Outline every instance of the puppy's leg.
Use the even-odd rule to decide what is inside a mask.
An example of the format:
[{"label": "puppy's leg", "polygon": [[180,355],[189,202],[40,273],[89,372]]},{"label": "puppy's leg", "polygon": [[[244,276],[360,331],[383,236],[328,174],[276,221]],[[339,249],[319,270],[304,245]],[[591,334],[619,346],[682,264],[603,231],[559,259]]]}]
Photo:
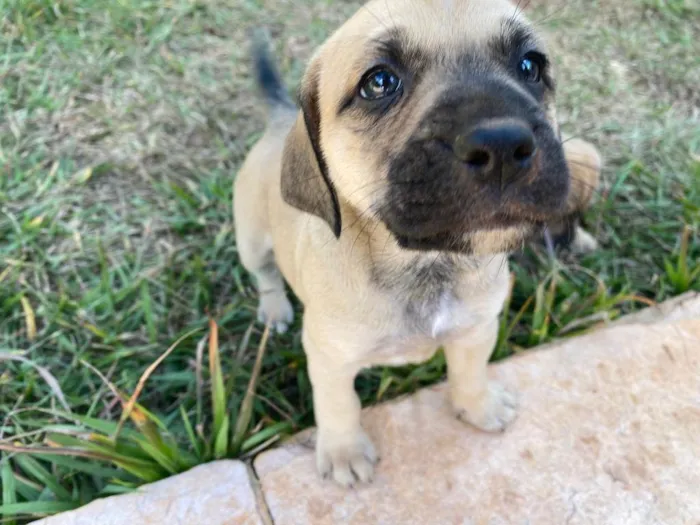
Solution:
[{"label": "puppy's leg", "polygon": [[341,349],[328,347],[329,341],[310,332],[305,318],[302,339],[308,363],[308,368],[313,390],[314,413],[317,426],[316,460],[319,473],[325,478],[331,477],[334,481],[342,486],[349,487],[358,482],[370,482],[374,474],[374,466],[378,459],[374,446],[360,425],[361,404],[354,388],[354,378],[358,372],[358,368],[343,362]]},{"label": "puppy's leg", "polygon": [[551,221],[548,225],[549,234],[553,242],[556,247],[568,247],[574,254],[586,254],[594,251],[598,249],[598,243],[594,236],[585,230],[580,223],[580,218],[578,213],[573,214],[560,220]]},{"label": "puppy's leg", "polygon": [[516,416],[517,401],[515,396],[496,383],[487,380],[487,365],[497,339],[499,323],[495,320],[490,323],[469,331],[444,346],[447,363],[449,391],[452,404],[458,418],[482,430],[492,432],[503,431]]},{"label": "puppy's leg", "polygon": [[284,280],[274,260],[274,254],[271,248],[267,250],[255,243],[248,244],[247,249],[243,249],[239,239],[239,252],[242,264],[256,279],[259,295],[258,318],[260,322],[269,323],[279,333],[285,332],[288,326],[293,320],[293,308],[286,294]]},{"label": "puppy's leg", "polygon": [[254,275],[257,281],[259,293],[258,320],[263,323],[270,323],[278,333],[284,333],[293,319],[293,308],[286,294],[284,280],[275,262],[273,253],[271,249],[262,254],[255,269],[248,269]]},{"label": "puppy's leg", "polygon": [[[563,147],[567,163],[569,167],[571,178],[571,188],[567,202],[567,206],[569,214],[579,214],[587,210],[599,188],[602,166],[602,158],[596,147],[592,143],[576,138],[564,137]],[[570,245],[573,252],[583,254],[598,250],[598,243],[594,236],[585,230],[579,223],[577,218],[572,234]]]},{"label": "puppy's leg", "polygon": [[[270,322],[272,327],[279,332],[284,332],[293,320],[293,308],[286,294],[284,281],[275,261],[271,238],[267,233],[263,215],[250,208],[249,202],[261,202],[249,197],[246,203],[244,192],[239,190],[236,195],[234,205],[237,247],[241,262],[248,272],[252,274],[256,280],[259,296],[258,319],[265,323]],[[241,184],[240,188],[245,189]]]},{"label": "puppy's leg", "polygon": [[571,248],[574,253],[581,254],[587,254],[597,250],[599,246],[597,239],[594,236],[578,224],[575,231],[574,238],[571,244]]}]

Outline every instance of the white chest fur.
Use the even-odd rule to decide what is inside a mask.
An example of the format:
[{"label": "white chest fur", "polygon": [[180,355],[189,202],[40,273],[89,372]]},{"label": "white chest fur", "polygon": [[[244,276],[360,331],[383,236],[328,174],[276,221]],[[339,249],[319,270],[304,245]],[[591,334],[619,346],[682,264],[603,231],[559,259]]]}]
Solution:
[{"label": "white chest fur", "polygon": [[429,335],[432,339],[437,340],[455,330],[473,321],[472,316],[465,312],[460,308],[461,304],[449,293],[443,293],[438,299],[437,304],[426,324],[430,328]]},{"label": "white chest fur", "polygon": [[364,366],[381,365],[400,365],[425,361],[431,357],[437,349],[451,339],[458,337],[468,337],[468,332],[482,324],[492,322],[499,314],[508,290],[508,273],[506,264],[499,264],[493,271],[485,274],[481,272],[468,277],[452,286],[436,287],[434,293],[417,293],[406,288],[404,308],[396,308],[397,295],[392,297],[393,307],[388,308],[389,314],[383,321],[383,329],[376,332],[367,346],[362,359]]},{"label": "white chest fur", "polygon": [[398,366],[426,361],[447,341],[468,331],[486,320],[480,313],[472,309],[470,305],[458,300],[450,293],[445,293],[438,298],[436,303],[429,308],[424,304],[426,317],[422,317],[412,314],[388,326],[382,335],[373,339],[366,347],[368,351],[363,353],[362,360],[364,366],[384,365],[389,366]]}]

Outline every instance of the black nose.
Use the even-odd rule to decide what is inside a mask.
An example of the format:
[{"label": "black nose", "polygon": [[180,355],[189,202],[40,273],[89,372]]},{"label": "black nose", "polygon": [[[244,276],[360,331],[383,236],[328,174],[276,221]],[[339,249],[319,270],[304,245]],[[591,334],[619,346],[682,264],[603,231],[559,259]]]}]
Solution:
[{"label": "black nose", "polygon": [[509,183],[526,174],[531,166],[536,150],[536,144],[535,137],[532,131],[526,124],[519,121],[507,119],[494,119],[482,123],[455,138],[453,149],[457,157],[466,164],[470,171],[481,177],[499,182],[502,186]]}]

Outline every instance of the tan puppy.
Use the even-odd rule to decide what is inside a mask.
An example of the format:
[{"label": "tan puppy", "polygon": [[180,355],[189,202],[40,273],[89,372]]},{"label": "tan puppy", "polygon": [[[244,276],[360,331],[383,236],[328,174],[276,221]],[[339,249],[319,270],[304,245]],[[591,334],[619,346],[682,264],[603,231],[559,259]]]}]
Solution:
[{"label": "tan puppy", "polygon": [[[234,212],[239,254],[245,267],[256,277],[260,295],[259,317],[283,331],[294,316],[285,292],[284,277],[305,307],[302,340],[307,355],[317,427],[317,465],[320,473],[345,486],[371,480],[378,453],[360,425],[360,403],[353,386],[355,375],[364,367],[422,362],[442,346],[446,354],[451,401],[458,418],[488,432],[501,431],[516,417],[516,396],[487,381],[486,367],[498,335],[498,317],[509,289],[508,255],[542,225],[571,211],[570,176],[560,139],[554,115],[552,74],[544,45],[516,7],[504,0],[372,0],[331,36],[310,61],[299,95],[300,110],[289,102],[276,70],[260,45],[256,51],[256,73],[271,106],[267,131],[249,153],[235,182]],[[572,141],[574,154],[581,144]]]}]

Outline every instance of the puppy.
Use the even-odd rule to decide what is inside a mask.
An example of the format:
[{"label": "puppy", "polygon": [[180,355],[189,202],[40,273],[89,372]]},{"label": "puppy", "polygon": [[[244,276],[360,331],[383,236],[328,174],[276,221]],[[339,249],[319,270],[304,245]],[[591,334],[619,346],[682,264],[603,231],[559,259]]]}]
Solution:
[{"label": "puppy", "polygon": [[487,432],[501,432],[516,417],[516,396],[486,378],[487,365],[498,335],[498,318],[509,290],[508,256],[548,222],[561,219],[579,205],[566,157],[580,155],[581,142],[561,142],[554,114],[554,81],[546,47],[518,8],[505,0],[375,0],[368,3],[334,33],[313,56],[301,83],[298,105],[291,103],[264,45],[255,45],[255,72],[270,109],[267,128],[242,165],[235,182],[234,213],[238,250],[243,265],[258,281],[260,319],[283,331],[294,316],[285,291],[285,279],[304,306],[302,341],[307,356],[317,428],[316,456],[319,473],[344,486],[371,481],[378,454],[360,422],[360,402],[353,387],[356,374],[365,367],[423,362],[442,346],[447,360],[450,401],[457,418]]}]

